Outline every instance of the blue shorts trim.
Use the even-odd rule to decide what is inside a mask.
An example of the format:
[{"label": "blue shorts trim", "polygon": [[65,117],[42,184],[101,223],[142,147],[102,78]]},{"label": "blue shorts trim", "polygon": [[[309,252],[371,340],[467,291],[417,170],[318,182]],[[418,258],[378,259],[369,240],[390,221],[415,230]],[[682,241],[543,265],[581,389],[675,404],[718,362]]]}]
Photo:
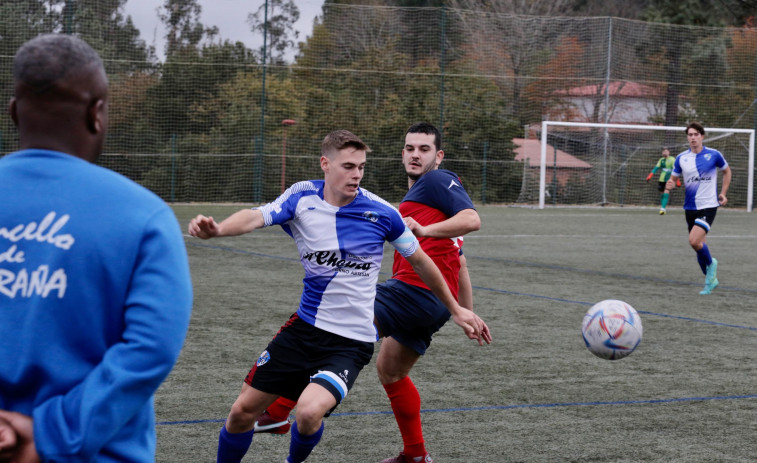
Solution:
[{"label": "blue shorts trim", "polygon": [[450,313],[441,301],[429,290],[411,285],[395,279],[391,279],[378,285],[374,307],[374,315],[377,327],[382,336],[391,336],[401,344],[412,349],[421,355],[425,353],[431,342],[432,335],[440,330],[450,317]]},{"label": "blue shorts trim", "polygon": [[348,386],[338,375],[330,371],[320,371],[311,377],[311,382],[319,384],[330,390],[337,400],[339,404],[346,396],[348,392]]}]

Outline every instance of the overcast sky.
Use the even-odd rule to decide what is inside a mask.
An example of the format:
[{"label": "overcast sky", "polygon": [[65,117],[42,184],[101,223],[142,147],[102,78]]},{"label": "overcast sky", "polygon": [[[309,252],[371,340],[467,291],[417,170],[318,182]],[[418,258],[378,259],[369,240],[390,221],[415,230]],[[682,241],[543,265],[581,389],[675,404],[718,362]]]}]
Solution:
[{"label": "overcast sky", "polygon": [[[233,42],[242,41],[248,48],[256,49],[262,46],[263,39],[259,34],[253,35],[247,22],[248,13],[256,12],[258,8],[264,4],[264,0],[197,0],[202,8],[201,21],[206,27],[215,26],[219,27],[219,37]],[[157,53],[161,60],[164,55],[164,40],[165,32],[158,17],[157,9],[164,4],[164,0],[127,0],[125,7],[125,15],[131,16],[135,25],[140,31],[142,39],[149,45],[154,45]],[[300,33],[297,40],[302,41],[311,34],[314,18],[321,13],[324,0],[296,0],[296,4],[300,11],[300,19],[294,26]]]}]

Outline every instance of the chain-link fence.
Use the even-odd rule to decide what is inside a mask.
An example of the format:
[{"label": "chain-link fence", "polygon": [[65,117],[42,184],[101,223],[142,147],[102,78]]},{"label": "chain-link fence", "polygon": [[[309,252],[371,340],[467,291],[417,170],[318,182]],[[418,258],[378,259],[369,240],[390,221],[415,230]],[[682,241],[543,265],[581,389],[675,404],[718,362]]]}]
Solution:
[{"label": "chain-link fence", "polygon": [[[111,84],[111,126],[101,163],[149,187],[168,201],[260,202],[274,199],[282,184],[321,176],[318,166],[320,141],[329,131],[344,127],[362,137],[372,148],[363,185],[390,200],[400,200],[406,184],[399,158],[406,128],[422,119],[443,127],[446,157],[443,166],[458,172],[475,201],[508,203],[536,201],[524,191],[524,164],[516,159],[516,139],[537,138],[542,120],[681,125],[696,119],[711,127],[756,127],[755,97],[757,29],[677,26],[606,17],[598,18],[531,17],[442,8],[404,8],[329,4],[292,64],[263,65],[242,44],[216,41],[192,43],[173,30],[174,43],[165,60],[158,60],[131,25],[105,2],[80,0],[71,11],[43,11],[20,7],[34,1],[2,2],[0,10],[0,95],[6,102],[11,96],[11,60],[20,43],[42,32],[73,32],[91,43],[104,57]],[[8,117],[0,120],[0,151],[6,153],[17,149],[17,135]],[[746,191],[738,191],[747,175],[741,167],[734,170],[733,198],[745,198],[728,205],[744,208]],[[634,158],[651,169],[659,156],[656,147]],[[635,139],[611,141],[620,152],[638,152]],[[626,195],[622,203],[654,203],[654,195]],[[573,204],[574,194],[554,195],[555,203]],[[582,175],[572,176],[571,192],[581,189]],[[585,155],[567,145],[559,148],[580,159]]]}]

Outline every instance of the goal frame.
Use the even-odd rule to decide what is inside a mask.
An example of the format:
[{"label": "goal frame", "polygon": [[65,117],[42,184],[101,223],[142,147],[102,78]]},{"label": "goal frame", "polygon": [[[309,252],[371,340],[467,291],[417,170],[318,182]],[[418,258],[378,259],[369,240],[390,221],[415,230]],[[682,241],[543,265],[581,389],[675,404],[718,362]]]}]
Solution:
[{"label": "goal frame", "polygon": [[[558,121],[542,121],[540,154],[541,158],[539,196],[539,209],[545,209],[546,176],[547,146],[548,126],[581,127],[616,129],[631,129],[646,130],[669,131],[683,131],[687,128],[683,126],[667,126],[599,123]],[[706,133],[742,133],[749,134],[748,162],[747,207],[747,212],[752,212],[753,202],[754,164],[755,138],[755,129],[723,128],[714,128],[706,127]],[[606,175],[603,182],[606,183]],[[605,187],[603,184],[603,192]]]}]

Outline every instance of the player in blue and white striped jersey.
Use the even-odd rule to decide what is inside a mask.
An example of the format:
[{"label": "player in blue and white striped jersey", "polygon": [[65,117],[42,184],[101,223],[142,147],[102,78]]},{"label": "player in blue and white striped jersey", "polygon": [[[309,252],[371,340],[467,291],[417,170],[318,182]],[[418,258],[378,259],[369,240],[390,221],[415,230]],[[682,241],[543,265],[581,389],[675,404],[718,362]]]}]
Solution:
[{"label": "player in blue and white striped jersey", "polygon": [[298,310],[273,339],[252,368],[219,436],[217,462],[239,462],[252,442],[254,420],[279,396],[298,402],[292,432],[288,463],[298,463],[305,460],[320,439],[323,431],[323,419],[344,399],[362,368],[370,361],[377,335],[373,322],[375,289],[383,255],[383,243],[387,241],[412,264],[470,338],[480,340],[485,323],[471,311],[459,306],[436,265],[422,249],[396,209],[377,196],[359,187],[369,149],[358,137],[343,129],[331,133],[324,139],[320,163],[325,180],[298,182],[273,202],[258,208],[239,211],[218,224],[210,217],[199,215],[189,223],[189,235],[204,238],[241,235],[265,226],[279,225],[295,240],[305,272],[304,286]]},{"label": "player in blue and white striped jersey", "polygon": [[[701,124],[692,121],[685,129],[690,148],[676,157],[671,178],[666,185],[669,190],[675,186],[674,178],[682,178],[685,190],[684,208],[689,232],[689,243],[696,252],[699,265],[705,276],[705,287],[699,294],[710,294],[719,284],[717,277],[717,259],[712,258],[706,242],[706,236],[715,219],[717,208],[727,203],[727,195],[732,175],[731,169],[722,154],[718,151],[704,146],[703,141],[705,130]],[[718,170],[723,170],[723,178],[720,192],[718,195],[717,184]]]}]

